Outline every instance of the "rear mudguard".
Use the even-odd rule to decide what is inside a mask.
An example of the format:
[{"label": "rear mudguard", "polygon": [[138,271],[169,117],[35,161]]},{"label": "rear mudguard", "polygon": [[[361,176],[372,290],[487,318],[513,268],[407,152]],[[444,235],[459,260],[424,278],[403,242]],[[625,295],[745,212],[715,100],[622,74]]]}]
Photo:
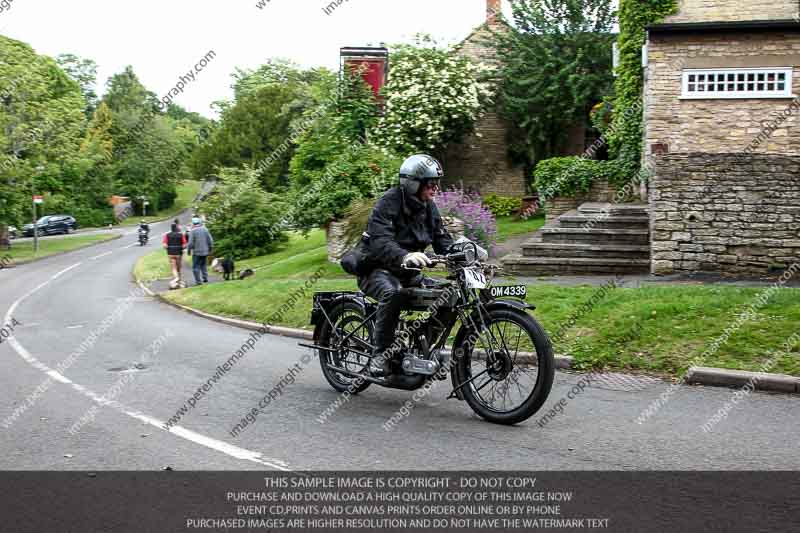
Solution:
[{"label": "rear mudguard", "polygon": [[[464,400],[463,394],[461,389],[457,387],[466,379],[459,375],[457,362],[459,357],[464,356],[462,351],[454,347],[461,346],[472,332],[472,328],[462,325],[457,333],[453,343],[454,348],[452,358],[450,377],[457,398],[462,401]],[[487,312],[491,312],[496,309],[512,309],[524,312],[535,309],[535,306],[523,301],[509,298],[510,299],[495,299],[483,304]],[[479,323],[480,319],[476,311],[472,316],[474,322]]]},{"label": "rear mudguard", "polygon": [[358,292],[341,292],[326,292],[315,293],[310,322],[314,327],[314,341],[318,342],[322,327],[327,323],[326,314],[329,318],[331,311],[341,304],[347,302],[351,302],[355,303],[363,308],[365,313],[371,313],[370,306],[374,305],[367,301],[362,293]]}]

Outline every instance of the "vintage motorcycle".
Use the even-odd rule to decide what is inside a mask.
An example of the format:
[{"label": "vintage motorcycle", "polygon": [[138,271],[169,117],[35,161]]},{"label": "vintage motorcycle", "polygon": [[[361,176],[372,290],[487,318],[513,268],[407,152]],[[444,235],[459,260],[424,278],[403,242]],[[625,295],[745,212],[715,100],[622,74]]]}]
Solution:
[{"label": "vintage motorcycle", "polygon": [[433,380],[445,380],[449,372],[453,389],[449,396],[466,402],[477,414],[490,422],[509,425],[524,421],[536,413],[547,399],[554,379],[555,365],[551,342],[543,328],[528,312],[535,308],[524,301],[526,286],[493,286],[492,282],[500,268],[479,262],[475,243],[467,243],[458,251],[445,255],[427,255],[433,263],[445,265],[448,273],[446,280],[426,278],[422,286],[404,289],[405,301],[393,348],[402,354],[402,364],[388,377],[373,377],[369,371],[373,348],[372,337],[377,304],[360,292],[317,292],[314,296],[311,322],[314,327],[314,344],[300,344],[316,351],[325,377],[331,386],[339,392],[360,393],[373,384],[411,391],[421,388]]}]

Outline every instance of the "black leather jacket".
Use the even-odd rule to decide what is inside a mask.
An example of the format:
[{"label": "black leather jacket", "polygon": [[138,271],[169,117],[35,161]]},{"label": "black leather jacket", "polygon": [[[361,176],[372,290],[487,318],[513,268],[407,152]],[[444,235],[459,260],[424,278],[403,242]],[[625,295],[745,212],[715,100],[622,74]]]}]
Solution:
[{"label": "black leather jacket", "polygon": [[444,254],[452,244],[453,240],[444,226],[436,205],[432,202],[423,203],[414,196],[409,196],[402,187],[397,186],[387,191],[377,203],[370,216],[367,229],[367,245],[370,270],[377,268],[384,268],[398,273],[404,256],[412,252],[423,252],[431,243],[436,254]]}]

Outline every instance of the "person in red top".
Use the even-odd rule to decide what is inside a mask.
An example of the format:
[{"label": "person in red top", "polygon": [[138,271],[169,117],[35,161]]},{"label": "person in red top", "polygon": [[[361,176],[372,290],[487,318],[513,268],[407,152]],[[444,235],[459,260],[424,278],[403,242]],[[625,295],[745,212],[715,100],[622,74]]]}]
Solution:
[{"label": "person in red top", "polygon": [[178,224],[172,224],[170,233],[165,234],[163,240],[163,246],[166,250],[169,260],[173,275],[173,279],[170,284],[170,288],[177,288],[183,286],[182,273],[182,268],[183,252],[187,245],[186,237],[181,233]]}]

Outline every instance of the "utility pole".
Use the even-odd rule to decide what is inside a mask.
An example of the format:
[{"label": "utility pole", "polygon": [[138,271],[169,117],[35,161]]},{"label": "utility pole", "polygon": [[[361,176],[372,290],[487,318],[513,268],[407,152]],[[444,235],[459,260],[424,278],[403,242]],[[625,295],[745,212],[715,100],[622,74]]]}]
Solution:
[{"label": "utility pole", "polygon": [[[35,180],[36,174],[32,178],[32,219],[34,238],[34,255],[38,254],[39,248],[38,235],[39,231],[37,225],[36,207],[37,201],[37,197],[35,194]],[[41,166],[37,166],[35,170],[37,174],[42,173],[45,167]]]},{"label": "utility pole", "polygon": [[34,235],[34,254],[38,254],[38,229],[36,225],[37,218],[36,217],[36,206],[35,197],[36,196],[32,195],[32,223],[34,227],[33,229]]}]

